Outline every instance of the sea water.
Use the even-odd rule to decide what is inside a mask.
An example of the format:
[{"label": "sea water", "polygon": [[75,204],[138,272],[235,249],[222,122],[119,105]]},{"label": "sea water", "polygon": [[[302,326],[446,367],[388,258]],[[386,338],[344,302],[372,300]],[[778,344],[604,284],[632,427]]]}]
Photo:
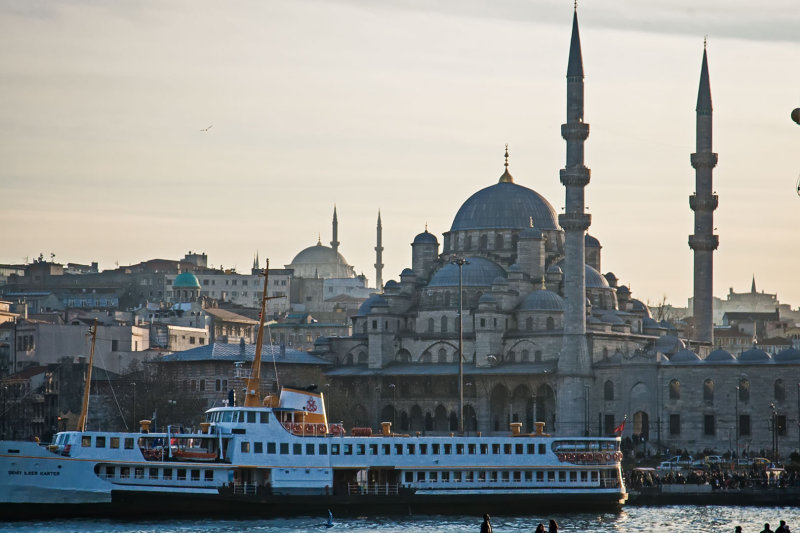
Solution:
[{"label": "sea water", "polygon": [[[434,533],[480,532],[481,512],[473,516],[453,516],[447,515],[334,517],[334,527],[326,527],[327,515],[265,519],[168,519],[148,520],[144,517],[137,521],[102,519],[71,519],[40,521],[23,521],[0,524],[2,530],[22,533],[45,532],[71,533],[102,532],[122,533],[255,532],[283,533],[313,531],[343,531],[397,533],[427,532]],[[514,532],[533,532],[539,523],[547,525],[551,517],[559,523],[561,532],[619,533],[634,532],[671,532],[704,533],[733,532],[736,525],[742,525],[744,533],[759,533],[768,522],[774,530],[781,520],[785,520],[794,531],[800,531],[800,508],[788,507],[667,506],[663,507],[627,507],[619,513],[591,514],[567,514],[520,516],[492,515],[493,533]]]}]

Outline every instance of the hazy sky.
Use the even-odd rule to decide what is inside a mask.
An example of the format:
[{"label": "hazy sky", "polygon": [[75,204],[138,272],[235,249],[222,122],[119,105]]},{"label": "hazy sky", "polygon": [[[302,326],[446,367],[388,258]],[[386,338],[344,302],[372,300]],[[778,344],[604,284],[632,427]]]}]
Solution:
[{"label": "hazy sky", "polygon": [[[180,259],[187,251],[206,252],[212,265],[249,270],[256,251],[280,268],[304,247],[329,240],[333,203],[338,207],[340,252],[374,284],[375,221],[380,208],[384,227],[384,280],[395,278],[410,262],[410,242],[426,225],[441,241],[460,205],[474,192],[495,182],[502,173],[504,143],[510,143],[510,171],[517,182],[541,193],[559,213],[565,201],[557,171],[564,166],[565,78],[573,2],[561,0],[438,0],[68,1],[0,0],[0,165],[2,264],[53,253],[57,262],[99,262],[102,269],[155,258]],[[715,295],[748,290],[753,273],[760,288],[797,307],[800,303],[798,234],[800,199],[794,191],[800,168],[800,128],[788,116],[800,103],[800,8],[795,0],[659,0],[650,2],[585,0],[579,6],[586,89],[586,120],[591,126],[585,159],[593,174],[585,200],[593,217],[590,233],[602,242],[603,272],[611,271],[641,299],[685,305],[692,291],[692,255],[687,243],[694,219],[687,202],[693,191],[694,112],[704,38],[707,34],[714,116],[714,150],[720,154],[713,180],[721,201],[714,217],[721,244],[715,256]]]}]

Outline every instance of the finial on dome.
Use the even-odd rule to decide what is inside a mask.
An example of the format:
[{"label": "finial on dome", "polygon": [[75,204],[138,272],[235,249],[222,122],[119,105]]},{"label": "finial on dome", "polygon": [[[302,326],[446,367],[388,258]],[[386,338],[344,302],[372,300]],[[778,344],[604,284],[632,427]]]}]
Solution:
[{"label": "finial on dome", "polygon": [[427,234],[428,230],[428,224],[426,221],[425,226],[425,231]]},{"label": "finial on dome", "polygon": [[318,233],[318,241],[317,246],[321,246],[322,245],[321,240],[321,233]]},{"label": "finial on dome", "polygon": [[704,50],[708,49],[707,48],[707,45],[708,35],[705,35],[704,38]]},{"label": "finial on dome", "polygon": [[505,160],[504,167],[505,165],[505,170],[503,174],[499,179],[499,183],[513,183],[513,178],[510,174],[508,170],[509,163],[508,162],[509,155],[508,150],[508,145],[506,142],[505,147]]},{"label": "finial on dome", "polygon": [[574,10],[577,11],[577,0],[575,0],[574,3]]}]

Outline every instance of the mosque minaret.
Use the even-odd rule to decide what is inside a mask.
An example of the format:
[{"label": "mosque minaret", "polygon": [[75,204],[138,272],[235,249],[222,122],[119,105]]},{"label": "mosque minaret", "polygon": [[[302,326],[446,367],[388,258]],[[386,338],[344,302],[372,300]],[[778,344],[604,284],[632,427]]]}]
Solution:
[{"label": "mosque minaret", "polygon": [[383,286],[382,273],[384,265],[382,261],[382,254],[384,249],[382,245],[382,227],[380,211],[378,211],[376,245],[375,249],[376,255],[376,261],[375,265],[376,275],[376,288],[380,291]]}]

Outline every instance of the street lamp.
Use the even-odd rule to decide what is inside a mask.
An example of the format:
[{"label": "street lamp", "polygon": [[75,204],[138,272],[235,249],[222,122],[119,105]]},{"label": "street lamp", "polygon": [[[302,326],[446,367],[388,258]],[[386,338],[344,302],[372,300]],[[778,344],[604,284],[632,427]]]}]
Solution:
[{"label": "street lamp", "polygon": [[463,266],[470,263],[463,257],[452,256],[450,263],[458,266],[459,274],[459,295],[458,299],[459,337],[458,345],[459,355],[459,434],[464,436],[464,395],[463,366],[463,281],[462,272]]},{"label": "street lamp", "polygon": [[392,409],[392,416],[393,414],[392,421],[392,427],[396,427],[396,413],[397,409],[396,402],[396,386],[394,383],[390,383],[388,386],[392,391],[393,398]]},{"label": "street lamp", "polygon": [[739,441],[740,435],[740,429],[739,424],[740,424],[738,407],[739,403],[739,394],[740,388],[738,385],[734,388],[736,389],[735,398],[736,396],[735,407],[735,417],[736,439],[736,453],[737,461],[740,457]]},{"label": "street lamp", "polygon": [[777,463],[777,428],[776,424],[777,420],[777,414],[775,405],[772,401],[769,405],[772,412],[771,420],[772,432],[772,461]]}]

